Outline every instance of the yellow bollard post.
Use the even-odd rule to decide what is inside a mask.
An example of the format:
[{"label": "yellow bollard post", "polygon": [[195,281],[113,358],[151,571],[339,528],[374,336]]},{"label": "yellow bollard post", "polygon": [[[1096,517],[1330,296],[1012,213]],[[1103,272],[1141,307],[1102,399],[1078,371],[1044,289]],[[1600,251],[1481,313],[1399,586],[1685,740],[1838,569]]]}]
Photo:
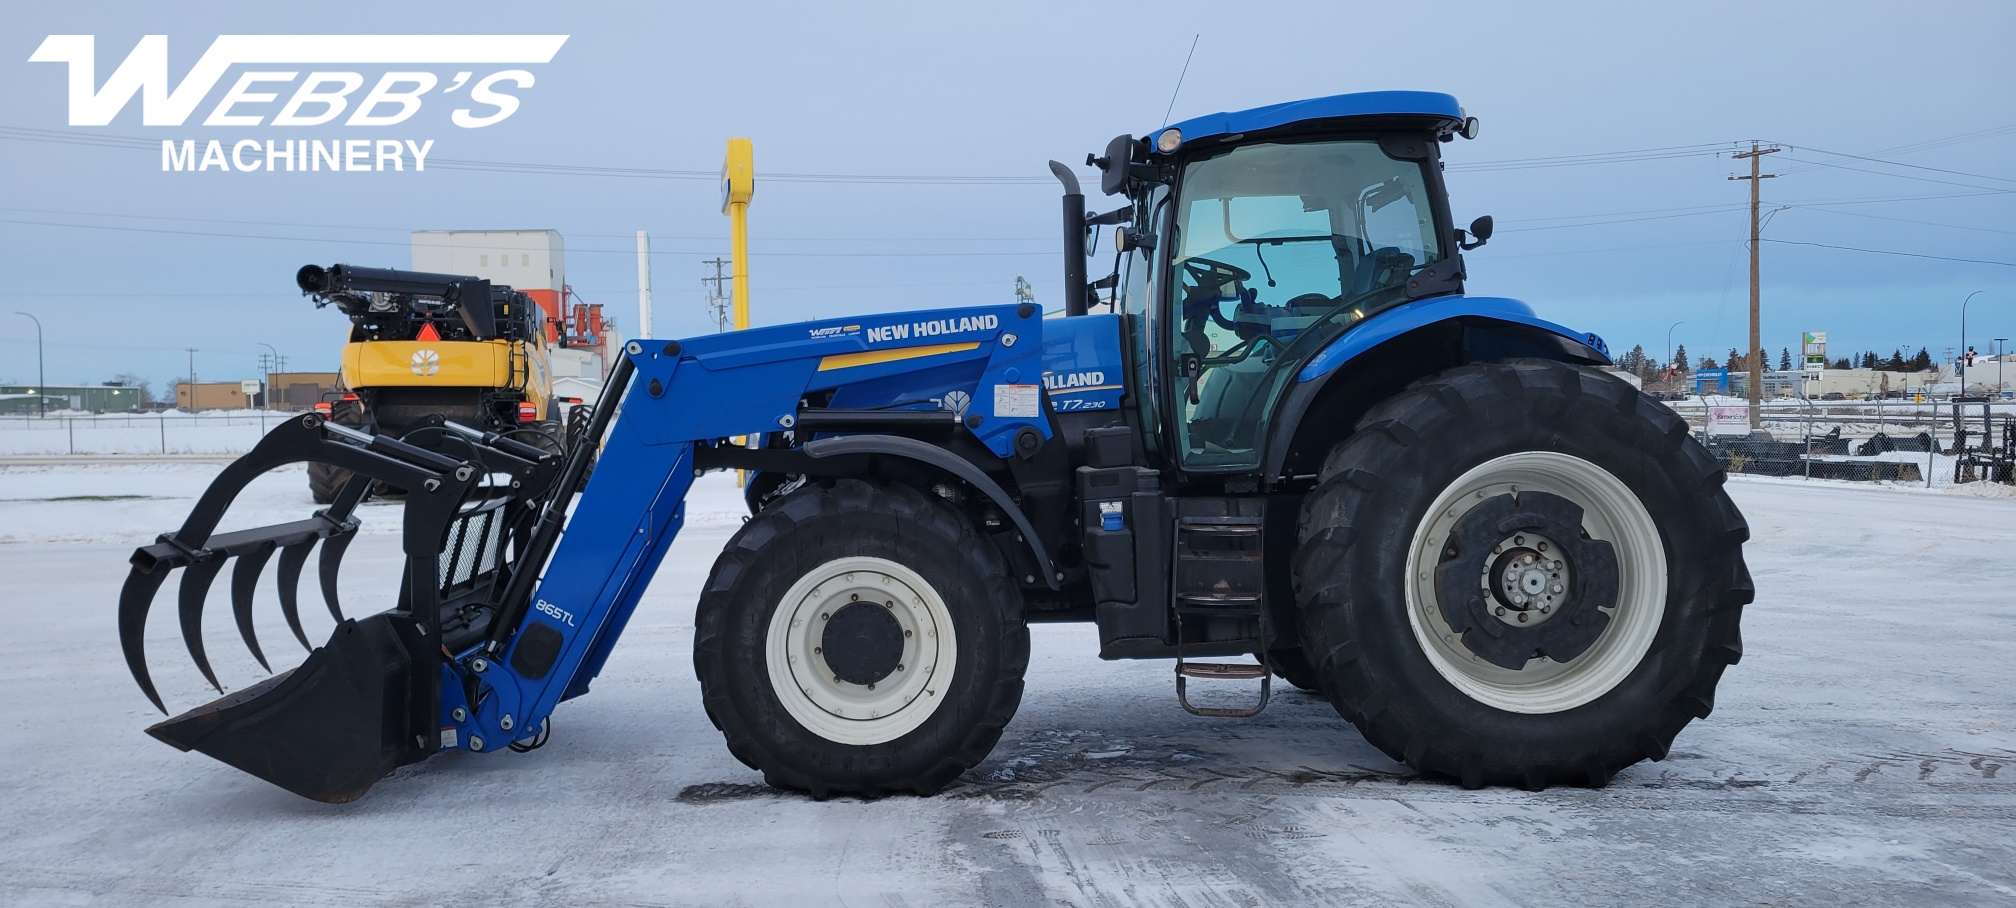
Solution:
[{"label": "yellow bollard post", "polygon": [[723,213],[729,216],[731,224],[732,296],[733,327],[736,331],[749,328],[748,289],[747,209],[753,196],[753,151],[750,139],[732,137],[728,142],[721,182]]},{"label": "yellow bollard post", "polygon": [[[728,140],[721,180],[722,210],[731,220],[731,291],[733,328],[740,331],[749,328],[748,287],[747,209],[753,194],[753,147],[748,138],[732,138]],[[737,469],[738,487],[746,487],[747,471]],[[732,440],[738,445],[748,444],[744,436],[737,436]]]}]

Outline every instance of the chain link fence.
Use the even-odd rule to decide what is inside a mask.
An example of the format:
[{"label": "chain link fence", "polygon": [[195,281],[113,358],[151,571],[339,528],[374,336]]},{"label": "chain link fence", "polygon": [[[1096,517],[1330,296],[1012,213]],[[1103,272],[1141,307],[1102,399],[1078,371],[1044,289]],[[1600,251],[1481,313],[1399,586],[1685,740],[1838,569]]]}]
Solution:
[{"label": "chain link fence", "polygon": [[173,411],[159,414],[54,414],[47,416],[0,416],[0,455],[116,455],[241,454],[250,450],[269,428],[299,413],[248,411],[183,413]]},{"label": "chain link fence", "polygon": [[[1733,397],[1667,402],[1732,472],[1813,478],[1900,481],[1934,486],[1981,479],[2001,479],[1993,470],[1968,469],[1980,459],[2008,458],[2005,427],[2016,418],[2016,401],[1929,401],[1895,400],[1853,401],[1775,400],[1763,404],[1759,428],[1753,432],[1747,428],[1747,402]],[[1742,411],[1744,421],[1733,430],[1711,431],[1711,423],[1730,409]]]}]

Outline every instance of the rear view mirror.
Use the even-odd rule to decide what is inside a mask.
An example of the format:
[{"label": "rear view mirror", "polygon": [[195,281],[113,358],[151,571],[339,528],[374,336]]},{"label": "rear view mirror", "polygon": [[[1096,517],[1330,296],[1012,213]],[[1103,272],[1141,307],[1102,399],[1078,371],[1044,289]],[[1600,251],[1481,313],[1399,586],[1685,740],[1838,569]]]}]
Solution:
[{"label": "rear view mirror", "polygon": [[1124,192],[1129,166],[1133,158],[1134,142],[1133,136],[1123,134],[1110,141],[1106,149],[1104,157],[1096,161],[1102,172],[1101,181],[1101,190],[1108,195],[1116,195]]},{"label": "rear view mirror", "polygon": [[1486,243],[1493,233],[1494,225],[1492,215],[1483,215],[1473,221],[1467,231],[1458,230],[1458,244],[1461,249],[1468,250],[1480,247]]}]

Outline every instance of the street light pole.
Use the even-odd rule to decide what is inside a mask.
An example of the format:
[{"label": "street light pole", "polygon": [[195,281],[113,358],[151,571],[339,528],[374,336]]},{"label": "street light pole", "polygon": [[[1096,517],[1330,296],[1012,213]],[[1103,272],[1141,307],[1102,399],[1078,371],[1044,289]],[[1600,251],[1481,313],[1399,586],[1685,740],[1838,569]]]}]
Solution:
[{"label": "street light pole", "polygon": [[1964,396],[1966,392],[1965,371],[1967,346],[1965,330],[1966,326],[1966,310],[1968,304],[1974,296],[1984,291],[1978,290],[1969,294],[1963,301],[1961,313],[1961,331],[1957,370],[1958,374],[1959,394]]},{"label": "street light pole", "polygon": [[1672,345],[1672,334],[1674,329],[1685,322],[1683,321],[1676,321],[1669,327],[1666,338],[1666,354],[1663,372],[1664,371],[1671,375],[1673,368]]},{"label": "street light pole", "polygon": [[269,344],[260,341],[258,345],[265,347],[273,354],[273,366],[266,376],[265,389],[265,409],[270,410],[274,408],[274,402],[272,394],[272,376],[280,370],[280,356],[276,348]]},{"label": "street light pole", "polygon": [[46,378],[44,369],[43,336],[42,327],[37,317],[29,313],[17,311],[16,314],[22,315],[34,321],[37,331],[38,375],[38,384],[37,391],[39,416],[46,416],[46,399],[47,395]]}]

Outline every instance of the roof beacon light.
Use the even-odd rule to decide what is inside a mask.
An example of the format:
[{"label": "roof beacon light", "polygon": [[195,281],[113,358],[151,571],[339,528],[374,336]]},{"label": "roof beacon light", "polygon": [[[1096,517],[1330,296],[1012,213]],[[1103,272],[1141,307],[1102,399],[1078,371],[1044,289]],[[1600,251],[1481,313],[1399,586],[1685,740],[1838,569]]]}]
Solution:
[{"label": "roof beacon light", "polygon": [[1156,143],[1157,150],[1162,153],[1173,153],[1180,145],[1183,139],[1181,131],[1175,128],[1170,128],[1163,131],[1157,136]]}]

